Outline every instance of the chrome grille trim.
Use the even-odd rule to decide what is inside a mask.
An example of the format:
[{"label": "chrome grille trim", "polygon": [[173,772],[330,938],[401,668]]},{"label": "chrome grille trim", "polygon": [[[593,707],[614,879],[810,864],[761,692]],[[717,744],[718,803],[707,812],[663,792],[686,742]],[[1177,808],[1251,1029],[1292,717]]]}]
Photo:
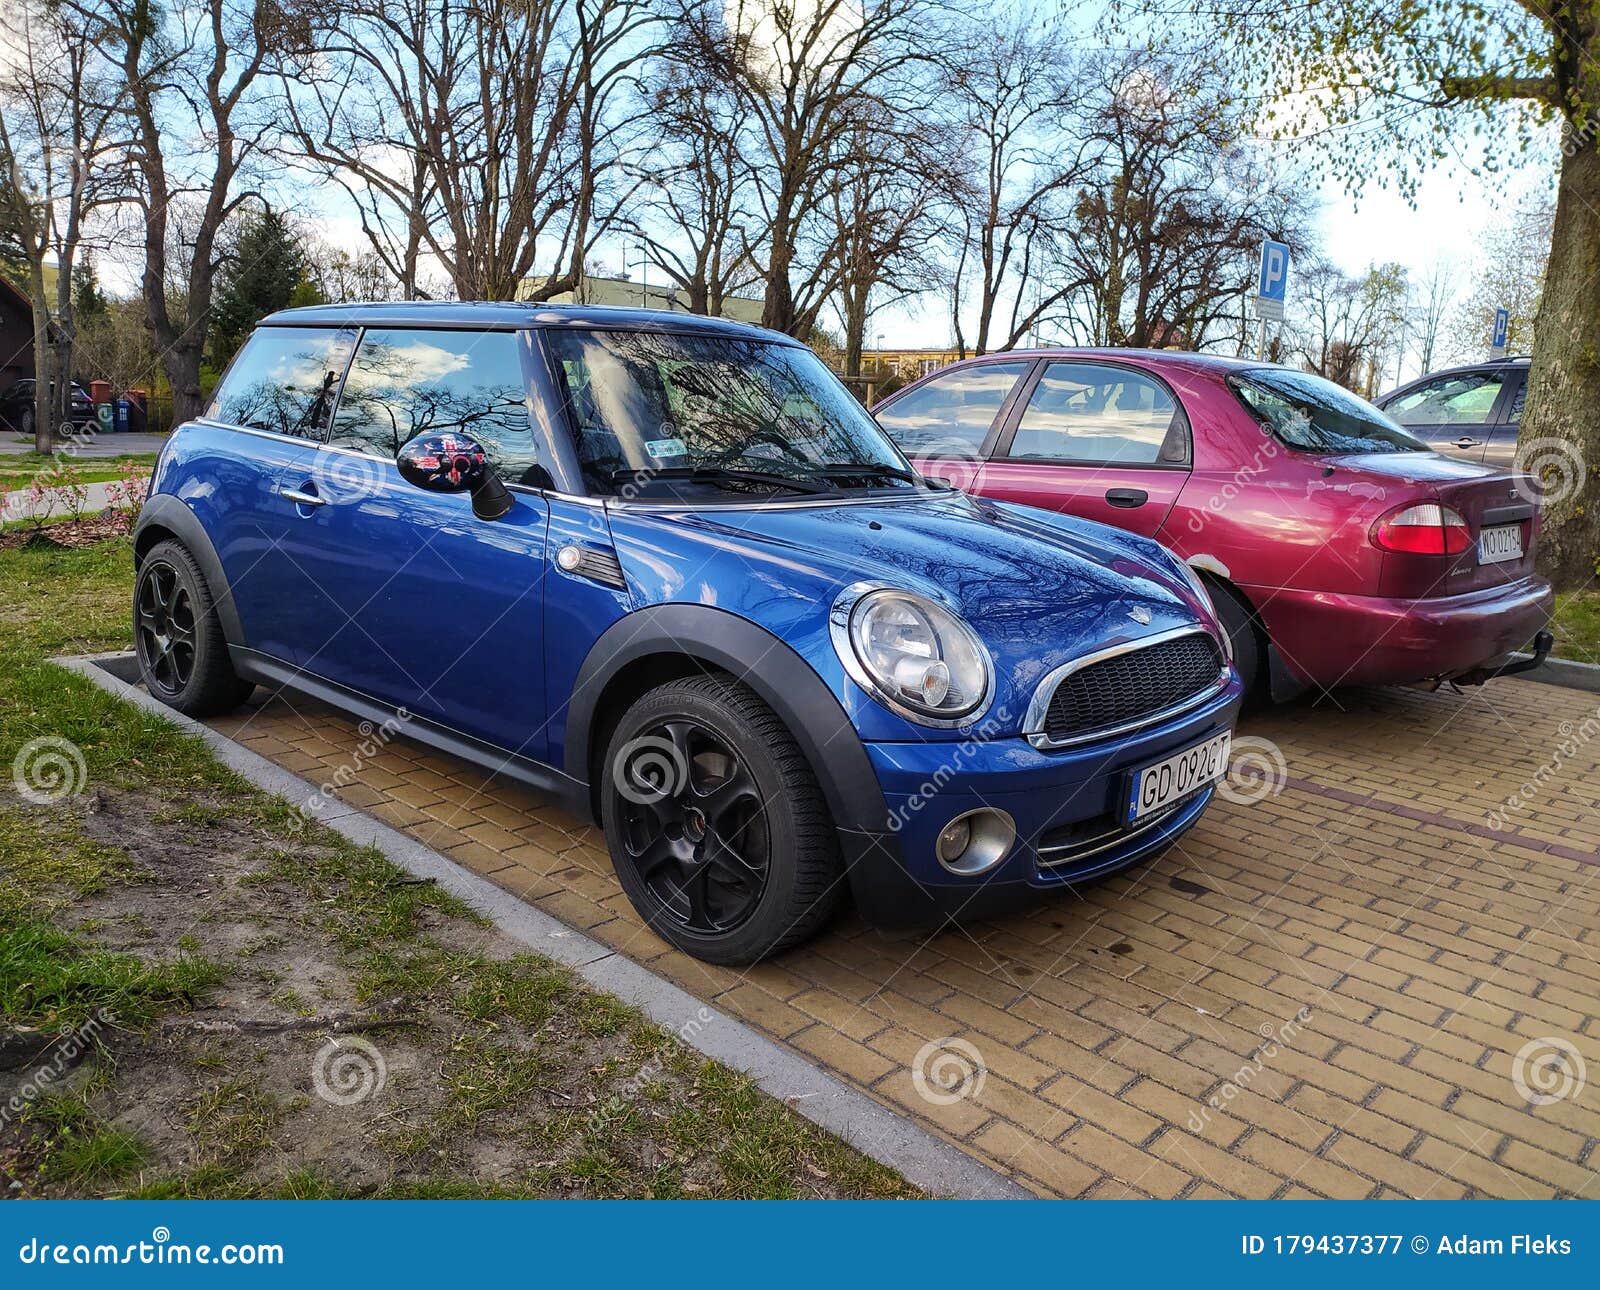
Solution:
[{"label": "chrome grille trim", "polygon": [[[1023,733],[1034,748],[1048,750],[1070,747],[1136,731],[1171,719],[1215,697],[1226,685],[1230,667],[1225,646],[1204,625],[1194,624],[1141,637],[1082,656],[1052,670],[1040,681],[1031,698],[1023,726]],[[1057,687],[1070,675],[1103,661],[1192,635],[1208,635],[1215,641],[1223,661],[1216,679],[1211,685],[1166,708],[1114,726],[1078,733],[1064,739],[1054,740],[1046,732],[1047,715]]]}]

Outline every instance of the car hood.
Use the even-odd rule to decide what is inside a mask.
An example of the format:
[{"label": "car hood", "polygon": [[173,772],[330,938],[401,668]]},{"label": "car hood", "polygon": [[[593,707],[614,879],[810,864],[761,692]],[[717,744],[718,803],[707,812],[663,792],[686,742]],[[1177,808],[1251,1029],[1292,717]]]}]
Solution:
[{"label": "car hood", "polygon": [[961,614],[984,641],[996,666],[996,694],[990,712],[1004,731],[1015,732],[1037,683],[1055,666],[1101,648],[1210,619],[1172,559],[1154,542],[1099,524],[957,493],[934,493],[906,499],[699,509],[612,507],[611,523],[619,557],[638,603],[700,602],[755,620],[794,647],[843,694],[852,689],[839,667],[827,630],[829,609],[841,591],[857,583],[890,586],[926,594]]}]

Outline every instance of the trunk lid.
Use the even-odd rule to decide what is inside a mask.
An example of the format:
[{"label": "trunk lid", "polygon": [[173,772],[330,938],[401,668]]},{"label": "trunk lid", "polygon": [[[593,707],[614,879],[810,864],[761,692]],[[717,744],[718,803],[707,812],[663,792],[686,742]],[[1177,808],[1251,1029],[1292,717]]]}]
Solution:
[{"label": "trunk lid", "polygon": [[[1384,491],[1383,515],[1411,501],[1438,501],[1464,518],[1473,541],[1464,552],[1453,556],[1426,556],[1385,552],[1381,591],[1382,595],[1423,597],[1461,594],[1515,582],[1533,574],[1535,546],[1541,521],[1537,482],[1523,473],[1464,461],[1429,452],[1347,454],[1322,458],[1323,465],[1361,476]],[[1518,530],[1522,551],[1520,558],[1485,561],[1484,530]]]}]

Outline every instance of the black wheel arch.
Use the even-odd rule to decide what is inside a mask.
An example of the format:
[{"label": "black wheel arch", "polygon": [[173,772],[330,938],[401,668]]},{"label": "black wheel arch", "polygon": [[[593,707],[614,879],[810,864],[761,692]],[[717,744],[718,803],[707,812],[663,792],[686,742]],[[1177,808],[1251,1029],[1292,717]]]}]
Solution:
[{"label": "black wheel arch", "polygon": [[599,764],[614,724],[637,697],[666,681],[716,668],[731,674],[748,686],[783,720],[805,755],[822,790],[836,828],[851,831],[881,832],[888,818],[887,807],[862,741],[839,701],[819,675],[791,646],[755,623],[724,610],[702,605],[670,604],[643,608],[614,623],[594,644],[580,669],[570,700],[565,733],[565,770],[569,776],[590,783],[592,798],[605,768]]},{"label": "black wheel arch", "polygon": [[177,497],[167,494],[157,494],[148,498],[141,509],[133,532],[135,572],[149,550],[162,540],[174,539],[182,543],[195,560],[207,582],[218,618],[228,644],[234,648],[247,645],[228,581],[219,557],[201,521],[190,508]]}]

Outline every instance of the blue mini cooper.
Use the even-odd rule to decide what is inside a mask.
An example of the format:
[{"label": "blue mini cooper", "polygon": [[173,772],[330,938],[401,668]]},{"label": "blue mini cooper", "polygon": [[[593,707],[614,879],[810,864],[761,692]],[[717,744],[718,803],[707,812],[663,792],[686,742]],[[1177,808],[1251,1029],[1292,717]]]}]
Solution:
[{"label": "blue mini cooper", "polygon": [[232,363],[205,415],[177,430],[164,449],[136,529],[135,641],[145,684],[168,705],[197,716],[238,706],[257,684],[307,693],[370,721],[399,720],[407,736],[554,795],[602,826],[620,883],[651,928],[688,952],[715,963],[750,963],[814,935],[848,890],[869,922],[917,926],[1062,889],[1149,857],[1196,822],[1224,768],[1241,689],[1202,582],[1154,542],[1087,522],[969,496],[923,480],[813,352],[781,334],[673,313],[505,304],[392,304],[295,309],[267,318]]}]

